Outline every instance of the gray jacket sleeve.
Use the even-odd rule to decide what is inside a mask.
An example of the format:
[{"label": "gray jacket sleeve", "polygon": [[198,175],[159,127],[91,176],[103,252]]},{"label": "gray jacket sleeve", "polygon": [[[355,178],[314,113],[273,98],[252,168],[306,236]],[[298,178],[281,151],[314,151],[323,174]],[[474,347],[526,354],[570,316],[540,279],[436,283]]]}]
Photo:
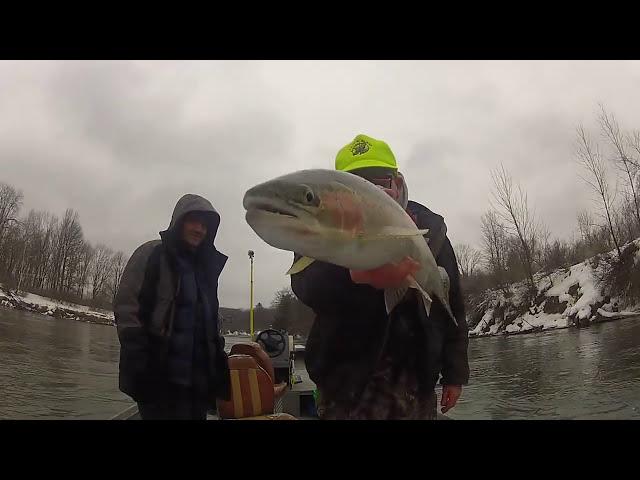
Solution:
[{"label": "gray jacket sleeve", "polygon": [[454,326],[453,322],[447,322],[443,355],[442,384],[447,385],[467,385],[469,380],[468,341],[468,330],[462,290],[460,285],[460,281],[457,262],[454,251],[448,238],[446,238],[439,253],[438,264],[444,267],[450,279],[449,302],[452,310],[458,322],[458,327]]},{"label": "gray jacket sleeve", "polygon": [[119,285],[114,304],[114,312],[118,335],[121,346],[121,369],[140,372],[146,368],[148,357],[149,338],[144,325],[144,316],[148,314],[144,299],[145,292],[150,287],[144,283],[150,256],[154,248],[153,241],[144,244],[134,251],[125,268]]},{"label": "gray jacket sleeve", "polygon": [[450,241],[447,236],[447,229],[444,220],[439,228],[429,232],[429,245],[438,265],[445,269],[449,278],[450,285],[449,292],[449,304],[458,323],[456,328],[452,322],[447,322],[443,352],[442,385],[467,385],[469,380],[468,343],[468,328],[456,257]]}]

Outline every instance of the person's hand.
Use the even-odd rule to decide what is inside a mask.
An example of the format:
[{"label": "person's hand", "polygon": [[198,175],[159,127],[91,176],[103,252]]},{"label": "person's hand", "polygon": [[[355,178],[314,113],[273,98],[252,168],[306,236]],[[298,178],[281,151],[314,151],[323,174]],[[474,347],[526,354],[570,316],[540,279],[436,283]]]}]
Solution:
[{"label": "person's hand", "polygon": [[368,284],[378,289],[399,288],[406,285],[406,280],[408,275],[412,275],[420,268],[420,264],[409,257],[407,257],[397,264],[387,264],[375,269],[363,271],[355,270],[350,270],[351,278],[355,284]]},{"label": "person's hand", "polygon": [[444,385],[442,390],[441,407],[442,407],[441,411],[443,414],[445,413],[455,406],[462,393],[462,385]]}]

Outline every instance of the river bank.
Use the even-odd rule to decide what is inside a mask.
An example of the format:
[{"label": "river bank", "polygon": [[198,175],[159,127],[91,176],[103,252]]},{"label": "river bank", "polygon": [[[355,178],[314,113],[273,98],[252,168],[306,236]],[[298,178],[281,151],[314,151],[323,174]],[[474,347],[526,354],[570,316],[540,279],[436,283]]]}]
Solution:
[{"label": "river bank", "polygon": [[30,293],[19,294],[11,290],[0,284],[0,306],[36,313],[56,318],[63,318],[77,321],[107,325],[115,325],[113,312],[101,309],[94,309],[87,306],[68,303]]},{"label": "river bank", "polygon": [[631,295],[626,294],[638,279],[640,252],[637,241],[625,246],[625,261],[630,265],[625,273],[628,277],[616,278],[615,282],[624,284],[624,289],[618,289],[606,281],[608,277],[602,272],[611,262],[612,253],[588,259],[568,268],[562,268],[548,274],[538,274],[534,277],[538,288],[536,297],[532,302],[527,294],[527,283],[524,281],[510,285],[505,289],[487,290],[475,298],[470,299],[470,306],[467,317],[470,328],[469,337],[476,337],[502,335],[516,335],[568,328],[582,328],[619,319],[640,315],[640,303]]}]

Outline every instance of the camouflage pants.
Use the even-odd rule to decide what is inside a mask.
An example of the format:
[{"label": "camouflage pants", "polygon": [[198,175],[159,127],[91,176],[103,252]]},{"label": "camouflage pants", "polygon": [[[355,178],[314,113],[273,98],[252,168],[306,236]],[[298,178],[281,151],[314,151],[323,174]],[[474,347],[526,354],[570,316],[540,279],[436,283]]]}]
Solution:
[{"label": "camouflage pants", "polygon": [[345,406],[331,399],[325,398],[320,389],[317,405],[318,416],[324,420],[435,420],[437,416],[437,397],[435,391],[425,392],[419,392],[417,379],[413,373],[402,371],[394,381],[391,363],[387,361],[372,375],[356,405]]}]

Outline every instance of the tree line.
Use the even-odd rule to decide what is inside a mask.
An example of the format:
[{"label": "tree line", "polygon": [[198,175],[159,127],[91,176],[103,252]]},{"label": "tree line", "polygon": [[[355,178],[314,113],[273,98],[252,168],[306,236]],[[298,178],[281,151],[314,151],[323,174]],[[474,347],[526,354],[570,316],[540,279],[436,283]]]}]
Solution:
[{"label": "tree line", "polygon": [[[465,293],[472,296],[488,289],[500,289],[508,297],[511,293],[511,284],[525,280],[528,287],[528,298],[531,302],[538,294],[538,282],[541,277],[559,268],[566,268],[592,257],[613,251],[615,255],[605,258],[605,271],[612,275],[624,269],[627,276],[621,284],[632,283],[629,264],[625,249],[636,251],[636,247],[628,244],[640,236],[640,130],[623,130],[614,115],[600,104],[597,119],[598,130],[593,133],[580,124],[575,130],[574,157],[577,175],[593,195],[593,208],[576,212],[576,230],[571,239],[553,238],[543,220],[535,214],[535,209],[525,190],[502,164],[491,172],[492,185],[490,206],[481,217],[482,242],[479,249],[463,243],[454,246]],[[600,280],[615,281],[605,276]]]},{"label": "tree line", "polygon": [[78,212],[68,208],[61,217],[46,211],[32,209],[25,215],[20,216],[24,198],[23,193],[11,185],[0,182],[0,280],[6,287],[39,294],[60,300],[110,309],[128,257],[121,251],[115,251],[101,243],[93,245],[85,239],[79,217]]}]

